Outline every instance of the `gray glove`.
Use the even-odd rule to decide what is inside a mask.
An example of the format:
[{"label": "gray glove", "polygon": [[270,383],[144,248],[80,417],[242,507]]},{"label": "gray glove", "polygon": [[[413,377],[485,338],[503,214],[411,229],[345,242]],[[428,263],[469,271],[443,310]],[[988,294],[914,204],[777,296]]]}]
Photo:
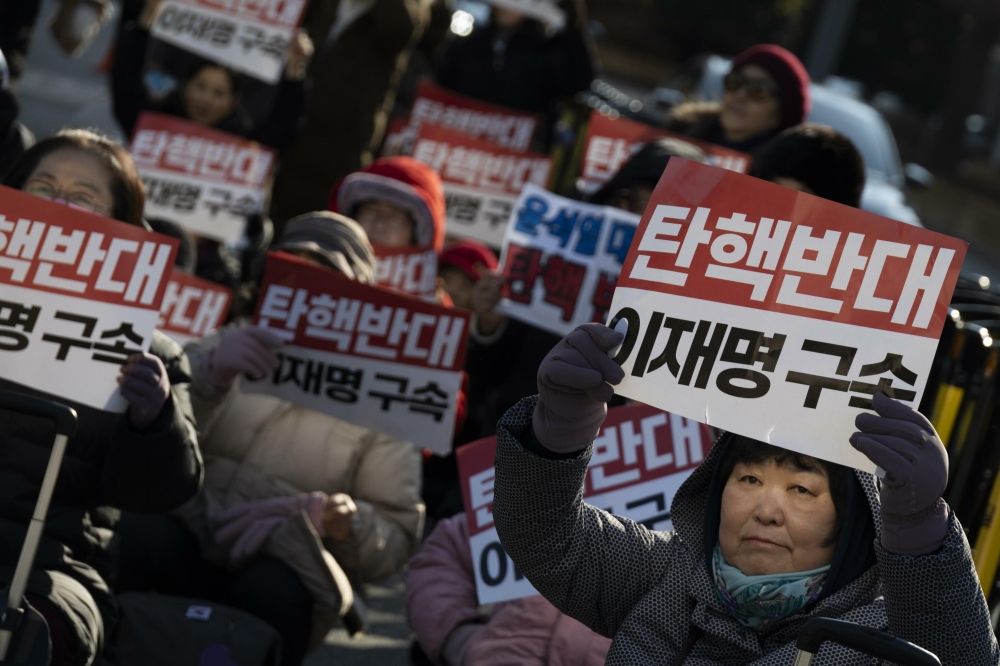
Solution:
[{"label": "gray glove", "polygon": [[608,402],[615,393],[611,385],[621,383],[625,372],[606,353],[621,343],[624,335],[601,324],[591,323],[578,327],[555,346],[540,364],[537,379],[540,398],[533,413],[532,425],[536,438],[547,448],[558,453],[569,453],[586,448],[593,442],[606,415]]},{"label": "gray glove", "polygon": [[162,361],[156,356],[148,352],[130,354],[117,379],[121,394],[129,403],[128,416],[131,426],[138,431],[146,430],[158,418],[171,395],[170,391],[171,387],[167,371]]},{"label": "gray glove", "polygon": [[239,374],[246,374],[256,379],[262,379],[279,367],[280,361],[273,350],[285,344],[283,339],[274,332],[254,326],[225,330],[219,345],[208,352],[203,362],[203,372],[209,383],[220,388],[229,388]]},{"label": "gray glove", "polygon": [[947,505],[941,497],[948,481],[948,458],[944,445],[929,421],[914,408],[879,393],[872,400],[878,416],[865,412],[857,416],[856,425],[861,432],[854,433],[850,439],[852,445],[885,471],[881,486],[881,544],[886,550],[897,555],[918,556],[933,553],[942,546],[949,529],[949,514]]}]

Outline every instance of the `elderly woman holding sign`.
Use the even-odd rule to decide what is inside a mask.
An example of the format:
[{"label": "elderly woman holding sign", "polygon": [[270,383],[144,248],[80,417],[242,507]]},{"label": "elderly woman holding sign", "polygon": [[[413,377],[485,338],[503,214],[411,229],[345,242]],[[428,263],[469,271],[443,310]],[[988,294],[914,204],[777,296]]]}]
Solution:
[{"label": "elderly woman holding sign", "polygon": [[[796,658],[795,639],[804,622],[811,617],[834,617],[887,631],[937,654],[943,664],[998,664],[1000,653],[961,524],[941,497],[947,481],[947,454],[931,424],[914,409],[879,394],[874,399],[875,414],[862,413],[849,443],[886,471],[880,487],[872,475],[727,433],[675,496],[671,517],[677,532],[655,532],[582,503],[581,494],[593,441],[623,370],[607,356],[623,336],[601,324],[588,324],[571,333],[544,359],[538,374],[539,396],[522,401],[500,421],[493,512],[502,545],[533,585],[559,609],[613,640],[607,664],[745,664],[787,666]],[[814,664],[871,664],[871,657],[828,643],[819,650]]]}]

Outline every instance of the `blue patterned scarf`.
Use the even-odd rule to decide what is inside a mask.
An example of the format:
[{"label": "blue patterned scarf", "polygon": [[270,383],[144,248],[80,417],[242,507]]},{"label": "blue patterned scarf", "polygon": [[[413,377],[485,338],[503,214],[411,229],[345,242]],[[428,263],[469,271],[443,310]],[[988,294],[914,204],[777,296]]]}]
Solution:
[{"label": "blue patterned scarf", "polygon": [[787,617],[799,612],[818,597],[831,565],[808,571],[783,574],[748,576],[726,562],[722,555],[720,546],[716,545],[712,558],[717,594],[724,606],[744,625],[757,629],[767,620]]}]

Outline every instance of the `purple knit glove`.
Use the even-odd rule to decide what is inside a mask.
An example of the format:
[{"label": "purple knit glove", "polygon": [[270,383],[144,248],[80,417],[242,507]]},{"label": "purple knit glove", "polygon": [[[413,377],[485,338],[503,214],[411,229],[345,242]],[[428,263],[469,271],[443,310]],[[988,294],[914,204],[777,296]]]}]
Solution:
[{"label": "purple knit glove", "polygon": [[606,353],[619,344],[624,336],[602,324],[590,323],[578,327],[555,346],[540,364],[537,379],[540,398],[534,410],[532,424],[535,435],[546,448],[558,453],[568,453],[584,449],[593,442],[606,415],[608,402],[615,393],[611,385],[621,383],[625,372]]},{"label": "purple knit glove", "polygon": [[948,505],[941,498],[948,481],[948,458],[944,445],[929,421],[914,408],[879,393],[874,396],[873,403],[878,416],[868,413],[858,414],[855,424],[861,432],[854,433],[850,439],[852,445],[885,471],[881,486],[881,544],[886,550],[897,555],[918,556],[932,553],[940,549],[949,531]]},{"label": "purple knit glove", "polygon": [[272,350],[284,344],[283,339],[274,332],[258,327],[251,326],[242,328],[226,330],[219,345],[208,352],[203,360],[203,371],[208,382],[219,388],[229,388],[239,374],[246,374],[257,379],[263,378],[279,367],[280,361]]},{"label": "purple knit glove", "polygon": [[253,555],[259,550],[270,535],[290,516],[300,511],[305,511],[321,537],[326,537],[323,525],[323,514],[327,499],[326,493],[314,492],[290,497],[284,497],[245,503],[231,508],[219,514],[216,522],[215,541],[221,544],[231,544],[230,557],[232,561],[240,561]]},{"label": "purple knit glove", "polygon": [[131,426],[136,430],[141,431],[147,429],[159,416],[170,397],[170,383],[167,371],[161,359],[148,352],[130,354],[117,379],[121,394],[129,403],[128,416]]}]

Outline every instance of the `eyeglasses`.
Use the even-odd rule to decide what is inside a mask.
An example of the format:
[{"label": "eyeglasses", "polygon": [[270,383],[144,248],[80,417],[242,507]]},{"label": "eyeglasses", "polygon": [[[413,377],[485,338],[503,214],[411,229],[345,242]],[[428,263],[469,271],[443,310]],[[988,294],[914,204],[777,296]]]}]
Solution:
[{"label": "eyeglasses", "polygon": [[39,180],[29,180],[22,189],[26,193],[74,208],[107,216],[111,213],[111,207],[105,206],[97,202],[91,195],[81,192],[72,193],[57,189],[47,182]]},{"label": "eyeglasses", "polygon": [[758,79],[752,79],[741,73],[730,73],[724,79],[724,86],[726,91],[734,93],[742,89],[746,91],[747,96],[753,101],[760,102],[770,98],[778,98],[780,93],[779,89],[775,86],[765,81]]}]

